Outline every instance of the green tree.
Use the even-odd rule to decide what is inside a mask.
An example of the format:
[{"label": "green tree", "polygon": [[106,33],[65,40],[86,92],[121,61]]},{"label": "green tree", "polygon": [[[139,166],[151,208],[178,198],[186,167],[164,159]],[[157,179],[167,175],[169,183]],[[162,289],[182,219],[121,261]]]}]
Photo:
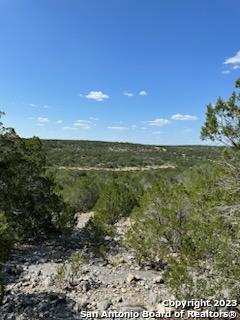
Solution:
[{"label": "green tree", "polygon": [[122,179],[119,176],[118,179],[111,179],[106,185],[103,189],[97,202],[95,208],[96,213],[95,215],[98,220],[110,225],[112,225],[122,218],[128,216],[131,212],[133,208],[137,203],[137,201],[134,194],[130,188],[127,182]]},{"label": "green tree", "polygon": [[70,204],[77,212],[86,212],[92,209],[96,203],[99,196],[99,192],[98,187],[94,180],[90,177],[86,176],[79,176],[81,177],[76,177],[73,182],[61,187],[61,190],[58,192],[62,195],[65,202]]},{"label": "green tree", "polygon": [[108,234],[114,234],[115,231],[114,224],[118,222],[121,218],[129,216],[134,206],[138,205],[138,197],[135,192],[133,186],[131,186],[130,177],[117,175],[113,175],[107,182],[100,193],[99,198],[94,208],[95,213],[88,223],[87,228],[89,234],[89,238],[91,242],[99,245],[104,238]]},{"label": "green tree", "polygon": [[70,227],[74,222],[74,214],[66,205],[62,199],[55,193],[55,186],[53,180],[45,176],[45,156],[42,150],[42,144],[40,140],[35,137],[31,139],[22,139],[17,135],[13,129],[5,128],[1,122],[0,125],[0,209],[4,211],[9,225],[15,231],[15,235],[20,238],[36,237],[40,235],[49,234],[49,232]]},{"label": "green tree", "polygon": [[[204,140],[209,139],[212,141],[216,141],[228,146],[231,146],[240,150],[240,94],[233,92],[230,98],[225,102],[220,96],[217,100],[215,105],[209,104],[207,107],[206,120],[201,130],[201,139]],[[240,79],[238,79],[236,83],[236,88],[240,88]]]}]

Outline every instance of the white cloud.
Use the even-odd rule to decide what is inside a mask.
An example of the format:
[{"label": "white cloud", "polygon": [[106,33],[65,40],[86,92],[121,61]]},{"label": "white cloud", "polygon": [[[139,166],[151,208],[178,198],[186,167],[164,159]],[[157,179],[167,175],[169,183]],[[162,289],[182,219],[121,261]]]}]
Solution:
[{"label": "white cloud", "polygon": [[[45,109],[46,109],[50,108],[50,106],[46,104],[41,107]],[[29,106],[32,107],[37,107],[39,106],[33,103],[30,103]]]},{"label": "white cloud", "polygon": [[[101,91],[90,91],[89,93],[85,95],[85,98],[90,99],[97,101],[99,101],[99,102],[110,98],[109,95],[106,94]],[[80,94],[81,97],[84,97],[82,96],[84,95]]]},{"label": "white cloud", "polygon": [[[91,121],[87,120],[83,120],[79,119],[80,120],[76,120],[76,122],[72,124],[76,127],[78,127],[82,129],[90,129],[92,125]],[[95,127],[95,124],[94,125]]]},{"label": "white cloud", "polygon": [[76,120],[76,122],[72,125],[76,126],[83,127],[89,126],[91,123],[92,122],[88,120],[84,120],[78,119],[80,120]]},{"label": "white cloud", "polygon": [[148,128],[144,127],[139,128],[142,130],[146,130]]},{"label": "white cloud", "polygon": [[197,116],[189,115],[175,114],[171,116],[172,121],[173,120],[182,121],[193,121],[198,119],[198,117]]},{"label": "white cloud", "polygon": [[169,120],[161,118],[157,118],[159,119],[151,120],[152,121],[147,121],[148,124],[152,126],[161,126],[165,125],[169,123]]},{"label": "white cloud", "polygon": [[234,65],[233,67],[233,71],[234,70],[240,69],[240,65]]},{"label": "white cloud", "polygon": [[240,51],[238,51],[235,56],[228,58],[224,61],[225,66],[226,65],[230,64],[237,65],[239,64],[240,66]]},{"label": "white cloud", "polygon": [[122,94],[129,97],[133,97],[135,95],[133,93],[129,92],[125,92]]},{"label": "white cloud", "polygon": [[89,117],[90,120],[95,121],[99,121],[99,118],[95,117]]},{"label": "white cloud", "polygon": [[223,72],[221,73],[226,75],[231,73],[231,71],[229,70],[228,70],[221,71]]},{"label": "white cloud", "polygon": [[57,120],[56,123],[58,124],[62,124],[63,122],[63,120]]},{"label": "white cloud", "polygon": [[74,126],[81,127],[87,127],[90,125],[86,123],[74,122],[76,123],[73,123]]},{"label": "white cloud", "polygon": [[87,124],[91,123],[91,121],[87,120],[78,119],[77,121],[76,119],[76,123]]},{"label": "white cloud", "polygon": [[43,123],[48,123],[49,121],[50,120],[46,117],[39,117],[37,118],[38,122]]},{"label": "white cloud", "polygon": [[142,96],[146,96],[147,94],[148,93],[144,90],[143,90],[139,92],[139,95]]},{"label": "white cloud", "polygon": [[77,128],[69,126],[65,126],[64,128],[63,126],[63,130],[77,130]]},{"label": "white cloud", "polygon": [[109,126],[108,129],[116,130],[123,131],[129,130],[129,128],[128,127],[120,126]]}]

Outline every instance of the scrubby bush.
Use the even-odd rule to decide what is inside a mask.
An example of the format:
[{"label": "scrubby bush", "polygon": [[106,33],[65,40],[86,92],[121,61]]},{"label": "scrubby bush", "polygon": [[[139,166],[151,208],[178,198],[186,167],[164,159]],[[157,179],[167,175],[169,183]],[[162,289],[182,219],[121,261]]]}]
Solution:
[{"label": "scrubby bush", "polygon": [[113,235],[115,231],[114,224],[118,222],[121,218],[129,216],[133,208],[138,205],[139,198],[142,191],[142,187],[135,185],[133,178],[127,175],[114,174],[109,177],[100,193],[99,198],[94,208],[94,215],[88,223],[87,228],[91,242],[98,246],[101,244],[106,234]]},{"label": "scrubby bush", "polygon": [[[35,137],[31,139],[23,139],[18,136],[13,129],[4,127],[2,122],[0,122],[0,284],[1,290],[0,297],[3,293],[1,275],[2,267],[12,243],[17,240],[27,240],[44,236],[48,236],[53,232],[65,232],[75,224],[75,216],[74,212],[55,191],[56,187],[52,179],[46,176],[45,167],[46,163],[41,141]],[[5,114],[0,111],[0,118]]]},{"label": "scrubby bush", "polygon": [[[231,298],[236,297],[239,291],[240,259],[238,254],[240,241],[239,206],[239,181],[236,174],[230,174],[226,165],[211,165],[189,170],[180,177],[174,183],[163,180],[145,194],[139,208],[135,209],[132,215],[132,227],[128,234],[128,243],[141,262],[157,266],[162,263],[167,264],[168,270],[165,275],[165,281],[171,287],[177,298],[182,299],[217,297]],[[225,188],[224,182],[226,179],[230,181]]]},{"label": "scrubby bush", "polygon": [[112,225],[122,218],[128,216],[131,212],[133,208],[137,203],[136,197],[126,181],[122,181],[119,179],[113,179],[107,183],[101,192],[100,196],[96,204],[95,209],[95,218],[107,224]]},{"label": "scrubby bush", "polygon": [[12,242],[12,237],[7,221],[6,217],[3,211],[0,211],[0,304],[1,306],[3,295],[3,281],[2,270],[4,262],[7,260],[10,248],[11,248]]},{"label": "scrubby bush", "polygon": [[99,196],[99,191],[97,186],[94,181],[93,181],[87,176],[82,176],[75,180],[73,184],[68,185],[64,188],[62,193],[64,200],[72,206],[75,210],[75,211],[82,212],[86,212],[92,209],[96,203]]},{"label": "scrubby bush", "polygon": [[[132,227],[128,234],[128,242],[134,250],[140,262],[143,261],[151,263],[156,262],[163,262],[164,259],[169,251],[174,252],[180,245],[180,235],[184,230],[186,223],[186,199],[185,195],[186,191],[181,184],[172,186],[168,181],[160,180],[157,185],[145,193],[140,203],[140,207],[135,209],[131,217],[133,221]],[[180,208],[184,208],[182,212],[181,212]]]},{"label": "scrubby bush", "polygon": [[3,264],[6,260],[8,256],[8,254],[12,244],[12,234],[8,225],[6,217],[3,211],[0,211],[0,304],[1,304],[3,296],[3,283],[2,270]]},{"label": "scrubby bush", "polygon": [[0,211],[0,260],[1,262],[5,260],[6,260],[7,256],[8,256],[9,248],[11,247],[12,241],[12,233],[7,222],[6,216],[5,215],[3,211]]},{"label": "scrubby bush", "polygon": [[26,140],[20,138],[13,129],[5,128],[1,122],[0,124],[0,209],[4,211],[9,225],[14,231],[16,237],[21,238],[36,237],[54,231],[66,228],[66,225],[72,226],[74,222],[74,215],[71,209],[69,209],[61,198],[55,192],[55,186],[53,181],[45,175],[45,156],[42,149],[42,142],[36,137]]},{"label": "scrubby bush", "polygon": [[95,172],[89,172],[74,170],[64,170],[53,168],[49,168],[46,175],[56,182],[55,190],[64,200],[68,204],[77,212],[86,212],[92,210],[96,203],[98,199],[100,191],[108,178],[106,175],[101,172],[93,173]]},{"label": "scrubby bush", "polygon": [[79,252],[76,252],[71,255],[68,260],[67,260],[58,267],[55,274],[53,278],[53,281],[54,285],[63,289],[65,287],[70,283],[72,284],[76,282],[80,275],[84,264],[85,263],[85,259],[83,255]]}]

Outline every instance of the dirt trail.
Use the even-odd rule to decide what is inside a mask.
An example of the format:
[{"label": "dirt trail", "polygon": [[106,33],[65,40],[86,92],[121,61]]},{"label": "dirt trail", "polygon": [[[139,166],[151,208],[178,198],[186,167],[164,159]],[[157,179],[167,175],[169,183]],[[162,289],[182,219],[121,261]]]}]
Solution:
[{"label": "dirt trail", "polygon": [[89,171],[145,171],[163,169],[169,169],[169,168],[173,169],[177,168],[173,165],[171,164],[166,164],[164,165],[155,165],[143,167],[128,167],[114,168],[96,167],[78,167],[62,166],[58,167],[58,169],[63,170],[70,170]]},{"label": "dirt trail", "polygon": [[[161,271],[147,270],[141,270],[131,254],[119,244],[128,224],[125,220],[117,224],[117,234],[114,238],[106,237],[105,245],[107,249],[106,255],[103,259],[93,253],[86,240],[85,227],[93,212],[79,215],[77,227],[72,234],[67,237],[61,237],[40,243],[16,246],[6,267],[6,292],[3,305],[0,309],[0,320],[28,320],[51,319],[55,320],[62,319],[66,320],[81,319],[80,314],[81,310],[90,310],[94,311],[113,310],[124,311],[150,309],[154,310],[162,297],[168,298],[170,294],[164,285]],[[78,275],[73,277],[72,270],[71,258],[77,254],[84,256]],[[63,283],[60,276],[64,266],[65,270]]]}]

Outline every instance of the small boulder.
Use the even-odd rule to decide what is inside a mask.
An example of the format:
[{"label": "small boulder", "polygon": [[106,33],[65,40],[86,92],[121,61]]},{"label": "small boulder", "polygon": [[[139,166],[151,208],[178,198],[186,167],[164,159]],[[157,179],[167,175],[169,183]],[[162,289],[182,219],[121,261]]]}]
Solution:
[{"label": "small boulder", "polygon": [[98,309],[102,311],[105,311],[109,309],[109,308],[112,304],[113,303],[109,300],[105,300],[101,302],[98,304]]},{"label": "small boulder", "polygon": [[127,278],[127,282],[130,283],[135,282],[140,280],[140,278],[139,277],[132,274],[128,274]]},{"label": "small boulder", "polygon": [[173,310],[173,308],[164,306],[163,303],[158,303],[160,304],[157,304],[155,309],[157,309],[155,310],[161,313],[165,313],[170,311],[171,313]]},{"label": "small boulder", "polygon": [[158,276],[154,279],[154,283],[157,284],[163,284],[164,282],[163,278],[161,277],[163,276]]}]

